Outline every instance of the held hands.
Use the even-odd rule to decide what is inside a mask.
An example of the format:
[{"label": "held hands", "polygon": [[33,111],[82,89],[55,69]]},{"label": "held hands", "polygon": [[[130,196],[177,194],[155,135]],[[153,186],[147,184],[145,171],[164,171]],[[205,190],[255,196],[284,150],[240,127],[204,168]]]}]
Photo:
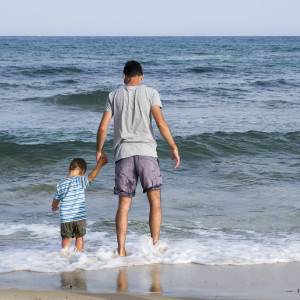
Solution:
[{"label": "held hands", "polygon": [[107,164],[106,160],[102,157],[98,160],[98,163],[96,163],[101,165],[101,167]]},{"label": "held hands", "polygon": [[173,161],[176,157],[177,162],[175,166],[175,170],[180,164],[180,157],[179,153],[178,148],[174,148],[173,150],[172,148],[172,159]]},{"label": "held hands", "polygon": [[101,151],[97,151],[96,158],[97,163],[99,162],[100,158],[103,160],[104,160],[104,163],[103,161],[102,166],[106,165],[108,163],[108,159],[105,153],[105,151],[104,153],[101,149]]}]

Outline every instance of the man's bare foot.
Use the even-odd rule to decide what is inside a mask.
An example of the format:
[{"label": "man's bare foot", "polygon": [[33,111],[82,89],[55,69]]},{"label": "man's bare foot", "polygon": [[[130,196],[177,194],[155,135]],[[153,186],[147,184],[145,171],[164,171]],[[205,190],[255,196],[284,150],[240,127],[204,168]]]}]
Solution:
[{"label": "man's bare foot", "polygon": [[154,249],[158,250],[160,253],[165,253],[163,252],[167,251],[168,247],[165,245],[163,245],[159,240],[157,243],[153,245]]},{"label": "man's bare foot", "polygon": [[118,251],[119,256],[126,256],[127,255],[126,250],[125,248],[119,248]]},{"label": "man's bare foot", "polygon": [[123,251],[121,255],[118,250],[115,250],[113,253],[115,257],[123,256],[127,256],[128,255],[126,250],[125,249],[125,253],[124,255]]}]

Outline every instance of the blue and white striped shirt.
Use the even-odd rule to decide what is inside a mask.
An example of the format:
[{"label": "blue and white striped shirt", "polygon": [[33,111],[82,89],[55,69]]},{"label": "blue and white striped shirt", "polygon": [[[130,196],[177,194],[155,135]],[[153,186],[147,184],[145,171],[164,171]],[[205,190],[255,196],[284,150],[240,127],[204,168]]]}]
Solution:
[{"label": "blue and white striped shirt", "polygon": [[85,190],[90,184],[87,176],[77,176],[73,177],[65,178],[58,183],[56,192],[54,198],[55,199],[61,201],[60,208],[60,222],[63,223],[81,220],[86,219],[85,198]]}]

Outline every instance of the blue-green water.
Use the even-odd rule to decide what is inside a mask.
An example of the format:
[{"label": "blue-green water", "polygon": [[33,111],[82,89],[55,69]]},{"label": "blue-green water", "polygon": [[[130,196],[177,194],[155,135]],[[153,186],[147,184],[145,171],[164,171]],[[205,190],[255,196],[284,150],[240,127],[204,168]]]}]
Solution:
[{"label": "blue-green water", "polygon": [[[1,37],[0,42],[0,206],[0,272],[19,270],[56,271],[79,269],[96,269],[154,263],[247,264],[255,264],[300,261],[300,83],[300,37],[130,37],[17,37]],[[174,171],[169,148],[156,130],[157,143],[164,186],[162,193],[163,217],[161,244],[169,249],[162,254],[150,246],[148,223],[148,202],[140,187],[132,204],[127,242],[127,248],[132,255],[124,259],[114,257],[112,253],[116,248],[114,221],[118,198],[113,195],[114,179],[114,164],[112,154],[112,126],[109,130],[105,150],[110,160],[87,192],[88,231],[86,237],[85,253],[75,256],[60,256],[59,216],[50,211],[52,198],[58,181],[66,176],[70,160],[79,156],[86,159],[89,171],[94,167],[96,134],[108,93],[123,84],[122,72],[125,61],[135,59],[142,63],[145,75],[143,83],[159,90],[163,104],[163,112],[178,145],[182,160],[180,167]]]}]

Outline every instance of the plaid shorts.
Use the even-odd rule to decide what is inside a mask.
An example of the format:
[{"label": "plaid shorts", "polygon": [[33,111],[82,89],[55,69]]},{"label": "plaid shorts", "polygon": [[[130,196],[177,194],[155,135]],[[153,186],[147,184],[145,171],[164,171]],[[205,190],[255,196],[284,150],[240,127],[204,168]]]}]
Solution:
[{"label": "plaid shorts", "polygon": [[125,158],[117,161],[115,168],[115,183],[114,194],[119,195],[130,197],[130,198],[135,196],[136,188],[139,177],[141,182],[144,193],[153,190],[160,190],[162,187],[162,179],[161,177],[158,159],[156,157],[146,156],[133,156],[131,157]]}]

